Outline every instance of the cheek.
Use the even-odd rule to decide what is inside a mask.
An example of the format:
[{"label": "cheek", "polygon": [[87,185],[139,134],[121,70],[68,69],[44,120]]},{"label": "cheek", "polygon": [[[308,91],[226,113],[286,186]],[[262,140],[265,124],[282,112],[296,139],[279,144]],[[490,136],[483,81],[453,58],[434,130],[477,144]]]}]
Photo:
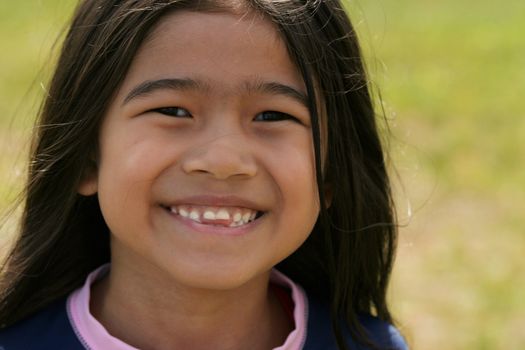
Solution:
[{"label": "cheek", "polygon": [[160,127],[152,127],[145,121],[137,120],[124,125],[116,125],[112,127],[113,132],[103,135],[101,147],[100,173],[105,183],[122,187],[127,186],[131,187],[153,181],[167,167],[172,163],[177,155],[176,150],[181,148],[175,141],[179,139]]},{"label": "cheek", "polygon": [[291,142],[281,147],[280,150],[275,150],[276,154],[280,154],[279,159],[280,163],[278,167],[282,177],[287,182],[286,187],[295,191],[297,196],[304,197],[316,198],[317,188],[315,172],[315,165],[313,144],[310,135],[306,134],[296,138],[295,142]]},{"label": "cheek", "polygon": [[306,136],[299,139],[298,142],[291,144],[277,152],[279,162],[274,166],[276,182],[282,197],[282,205],[283,219],[287,224],[297,228],[301,227],[307,236],[316,220],[318,215],[320,206],[315,172],[314,155],[311,137]]},{"label": "cheek", "polygon": [[130,232],[129,228],[144,222],[143,218],[150,204],[150,200],[147,188],[147,181],[142,174],[138,173],[134,167],[128,167],[124,164],[120,162],[121,168],[117,163],[101,172],[101,177],[99,183],[99,192],[98,194],[101,211],[108,226],[113,233],[124,232]]},{"label": "cheek", "polygon": [[151,141],[157,139],[145,137],[141,140],[130,138],[116,138],[109,138],[108,142],[101,144],[101,158],[99,166],[98,193],[101,209],[106,221],[113,232],[118,232],[131,227],[147,223],[147,212],[153,204],[153,199],[151,193],[151,187],[155,180],[171,162],[171,154],[160,143]]}]

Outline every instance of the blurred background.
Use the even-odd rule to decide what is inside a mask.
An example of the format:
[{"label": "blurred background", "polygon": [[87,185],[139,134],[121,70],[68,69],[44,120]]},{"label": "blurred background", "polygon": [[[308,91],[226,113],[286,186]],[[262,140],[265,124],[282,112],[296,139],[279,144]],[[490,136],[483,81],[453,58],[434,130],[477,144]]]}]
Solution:
[{"label": "blurred background", "polygon": [[[525,349],[525,170],[523,165],[525,155],[525,70],[525,1],[457,0],[426,1],[416,0],[360,0],[348,3],[353,22],[360,36],[374,87],[391,129],[390,147],[396,171],[395,183],[401,229],[397,262],[393,275],[390,299],[401,328],[414,349]],[[50,49],[76,2],[71,0],[32,0],[16,1],[0,0],[0,212],[4,212],[20,189],[32,120],[46,86],[54,59]],[[0,232],[0,249],[6,245],[15,224],[9,221]]]}]

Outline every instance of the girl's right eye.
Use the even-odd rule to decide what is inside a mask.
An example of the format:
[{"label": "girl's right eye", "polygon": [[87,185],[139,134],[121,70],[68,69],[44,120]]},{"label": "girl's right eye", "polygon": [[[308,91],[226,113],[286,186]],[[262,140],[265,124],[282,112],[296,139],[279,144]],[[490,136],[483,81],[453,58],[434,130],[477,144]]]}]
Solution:
[{"label": "girl's right eye", "polygon": [[161,107],[163,108],[158,108],[151,111],[155,112],[169,116],[173,117],[186,118],[190,118],[191,114],[186,109],[179,107]]}]

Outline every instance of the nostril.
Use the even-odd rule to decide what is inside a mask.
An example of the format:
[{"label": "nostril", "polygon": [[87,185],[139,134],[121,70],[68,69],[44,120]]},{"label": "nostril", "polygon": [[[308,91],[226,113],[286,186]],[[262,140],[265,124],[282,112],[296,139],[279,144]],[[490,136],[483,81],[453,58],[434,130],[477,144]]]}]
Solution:
[{"label": "nostril", "polygon": [[184,172],[188,174],[204,174],[209,175],[221,180],[236,176],[252,177],[256,175],[258,166],[250,147],[247,147],[246,142],[241,142],[233,144],[233,140],[227,142],[222,139],[222,142],[207,143],[193,148],[182,157],[181,161],[181,165]]},{"label": "nostril", "polygon": [[188,174],[195,174],[208,175],[213,177],[217,179],[223,180],[234,177],[252,177],[256,175],[257,171],[256,166],[239,162],[240,163],[234,163],[219,159],[205,164],[199,164],[200,166],[189,167],[187,166],[182,169]]}]

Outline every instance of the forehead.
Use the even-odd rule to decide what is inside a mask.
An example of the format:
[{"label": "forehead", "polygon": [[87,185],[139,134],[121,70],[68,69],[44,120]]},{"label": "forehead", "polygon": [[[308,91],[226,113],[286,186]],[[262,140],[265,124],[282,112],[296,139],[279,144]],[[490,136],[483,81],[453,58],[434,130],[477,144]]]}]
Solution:
[{"label": "forehead", "polygon": [[304,90],[304,84],[296,66],[292,63],[285,45],[275,25],[260,14],[253,12],[238,13],[226,12],[209,12],[179,11],[163,17],[140,47],[133,61],[123,85],[123,89],[146,79],[160,79],[170,77],[187,77],[205,81],[212,87],[219,86],[223,89],[235,88],[240,84],[252,79],[276,81]]}]

